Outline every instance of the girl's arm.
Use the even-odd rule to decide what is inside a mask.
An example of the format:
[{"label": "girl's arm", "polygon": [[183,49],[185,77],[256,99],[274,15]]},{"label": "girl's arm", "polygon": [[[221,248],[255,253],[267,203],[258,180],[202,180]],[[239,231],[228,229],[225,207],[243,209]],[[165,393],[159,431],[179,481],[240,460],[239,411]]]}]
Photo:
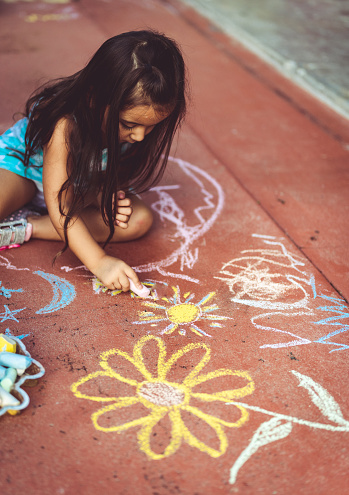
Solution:
[{"label": "girl's arm", "polygon": [[[110,289],[118,289],[129,290],[129,276],[138,288],[143,288],[133,269],[120,259],[108,256],[95,240],[81,217],[74,217],[70,222],[67,233],[70,248],[83,264]],[[45,200],[51,221],[60,237],[64,240],[64,231],[63,227],[65,218],[61,216],[59,211],[58,194],[63,184],[67,179],[67,168],[68,150],[65,136],[68,123],[67,119],[61,119],[57,124],[50,141],[44,148],[43,183]],[[67,212],[73,193],[72,187],[63,194],[63,209]]]}]

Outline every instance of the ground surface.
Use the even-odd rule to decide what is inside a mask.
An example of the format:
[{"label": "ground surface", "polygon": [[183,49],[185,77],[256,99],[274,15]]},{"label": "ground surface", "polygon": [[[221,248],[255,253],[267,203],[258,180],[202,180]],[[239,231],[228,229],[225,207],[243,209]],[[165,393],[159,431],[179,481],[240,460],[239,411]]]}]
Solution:
[{"label": "ground surface", "polygon": [[180,41],[189,67],[192,91],[192,106],[163,182],[144,197],[154,210],[155,226],[143,240],[107,249],[135,267],[143,281],[157,282],[152,300],[133,298],[130,293],[113,295],[96,291],[90,273],[68,252],[52,267],[52,259],[61,245],[34,240],[19,249],[0,253],[0,330],[21,338],[28,351],[46,370],[37,387],[27,389],[31,404],[18,416],[0,416],[1,494],[123,494],[201,494],[345,495],[347,487],[349,414],[348,385],[349,276],[348,235],[348,122],[248,52],[237,40],[229,39],[183,3],[154,0],[109,2],[86,0],[78,2],[0,2],[1,61],[1,132],[11,125],[13,112],[21,110],[28,93],[41,81],[77,71],[105,39],[119,32],[152,26]]}]

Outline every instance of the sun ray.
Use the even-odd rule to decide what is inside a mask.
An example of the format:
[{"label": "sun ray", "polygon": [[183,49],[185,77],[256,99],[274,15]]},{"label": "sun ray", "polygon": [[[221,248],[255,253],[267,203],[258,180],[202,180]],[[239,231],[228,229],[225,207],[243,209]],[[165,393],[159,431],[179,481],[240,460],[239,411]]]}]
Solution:
[{"label": "sun ray", "polygon": [[166,334],[170,334],[174,332],[178,327],[178,326],[179,325],[172,323],[165,328],[165,329],[160,332],[161,335]]},{"label": "sun ray", "polygon": [[209,315],[204,315],[203,317],[204,319],[221,320],[229,319],[229,317],[214,315],[207,314]]},{"label": "sun ray", "polygon": [[157,323],[161,321],[166,321],[166,318],[160,317],[157,317],[153,318],[143,318],[142,321],[136,321],[132,323],[139,324],[140,324],[144,322],[149,323]]},{"label": "sun ray", "polygon": [[213,305],[211,306],[207,306],[207,307],[202,309],[202,312],[205,313],[211,312],[217,309],[219,309],[217,305]]},{"label": "sun ray", "polygon": [[204,304],[209,300],[215,295],[215,292],[211,292],[205,296],[197,305],[200,306]]},{"label": "sun ray", "polygon": [[194,331],[196,330],[195,334],[196,333],[198,333],[200,335],[204,335],[209,337],[213,337],[212,336],[208,334],[201,329],[195,325],[194,324],[189,328],[192,328],[190,329]]},{"label": "sun ray", "polygon": [[180,298],[180,291],[178,287],[172,287],[172,288],[174,292],[173,301],[175,305],[179,304],[181,303]]},{"label": "sun ray", "polygon": [[164,306],[162,306],[156,303],[150,302],[144,302],[143,304],[148,307],[154,308],[157,309],[162,309],[166,310],[167,308]]},{"label": "sun ray", "polygon": [[202,337],[202,334],[193,327],[190,327],[190,330],[197,335],[201,337]]}]

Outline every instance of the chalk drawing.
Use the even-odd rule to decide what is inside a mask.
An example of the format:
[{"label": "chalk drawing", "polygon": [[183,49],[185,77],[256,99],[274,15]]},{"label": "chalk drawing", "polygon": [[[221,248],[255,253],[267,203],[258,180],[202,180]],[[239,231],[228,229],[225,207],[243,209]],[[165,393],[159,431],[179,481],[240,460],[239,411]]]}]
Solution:
[{"label": "chalk drawing", "polygon": [[14,337],[21,340],[31,335],[29,334],[31,333],[19,335],[13,335],[8,327],[5,331],[5,335],[6,335],[10,337]]},{"label": "chalk drawing", "polygon": [[86,267],[85,265],[81,265],[76,267],[62,266],[60,269],[68,273],[68,272],[76,270],[82,270],[89,271]]},{"label": "chalk drawing", "polygon": [[207,294],[197,303],[193,302],[196,294],[189,292],[184,293],[182,301],[179,287],[172,287],[174,293],[173,297],[169,299],[165,297],[161,298],[164,303],[160,304],[153,301],[144,301],[141,305],[163,312],[163,315],[158,315],[153,311],[144,311],[139,313],[140,320],[132,322],[135,324],[150,324],[154,327],[161,322],[168,322],[168,325],[160,331],[161,335],[174,333],[177,329],[181,335],[186,335],[186,331],[184,327],[188,327],[190,331],[197,335],[211,337],[211,335],[207,333],[198,326],[198,323],[206,320],[210,321],[210,326],[214,328],[222,328],[220,321],[229,319],[229,317],[212,314],[212,312],[220,308],[215,304],[211,305],[205,305],[215,296],[216,292],[211,292]]},{"label": "chalk drawing", "polygon": [[4,305],[5,311],[4,313],[0,313],[0,318],[2,318],[0,321],[0,323],[2,323],[7,320],[13,320],[17,322],[20,321],[13,315],[15,315],[27,308],[24,308],[16,310],[10,310],[8,306],[6,305]]},{"label": "chalk drawing", "polygon": [[[228,369],[220,369],[206,373],[200,373],[210,360],[211,356],[210,348],[202,343],[191,343],[180,349],[167,358],[166,345],[161,338],[150,335],[141,338],[134,347],[132,356],[120,349],[112,349],[101,354],[100,366],[102,370],[90,374],[72,385],[71,389],[76,397],[107,404],[91,415],[94,428],[106,432],[121,432],[133,427],[140,427],[138,434],[139,449],[151,459],[156,460],[168,457],[176,452],[183,442],[215,458],[227,452],[228,441],[223,427],[241,427],[248,419],[248,412],[243,406],[237,405],[240,417],[236,422],[229,422],[205,412],[190,403],[192,399],[203,403],[226,402],[244,397],[254,392],[254,384],[247,371],[235,371]],[[134,395],[125,397],[97,396],[85,394],[83,387],[91,381],[95,381],[100,391],[100,377],[107,377],[115,379],[115,390],[120,389],[120,382],[134,387]],[[193,415],[197,421],[202,420],[212,429],[219,442],[219,448],[213,448],[195,436],[184,423],[183,412]],[[240,388],[212,393],[195,392],[193,388],[215,378],[235,376],[246,381],[246,385]],[[171,440],[167,447],[160,453],[153,450],[151,446],[152,432],[156,425],[165,417],[169,419],[171,426]],[[110,426],[103,426],[99,423],[114,413],[118,417],[122,408],[130,408],[143,406],[144,415],[137,419],[121,423],[114,418],[118,424]],[[188,357],[193,366],[187,376],[179,382],[168,381],[167,378],[182,356]],[[147,352],[144,347],[156,343],[158,353],[152,364],[156,367],[154,372],[149,371],[150,365],[146,366],[144,356]],[[131,365],[138,371],[143,379],[139,380],[120,374]],[[108,361],[116,357],[123,360],[122,365],[115,370]],[[197,353],[188,356],[192,351],[199,350],[205,352],[198,362]]]},{"label": "chalk drawing", "polygon": [[51,285],[53,290],[53,297],[51,303],[35,312],[38,314],[45,314],[53,312],[63,308],[71,303],[74,299],[76,295],[75,289],[73,285],[69,282],[64,279],[51,274],[46,273],[42,271],[35,271],[34,274],[36,274],[48,281]]},{"label": "chalk drawing", "polygon": [[[305,275],[299,268],[304,265],[300,256],[289,254],[282,242],[263,238],[263,243],[276,247],[272,249],[263,249],[245,250],[241,252],[244,256],[236,258],[223,265],[219,275],[215,278],[225,281],[234,297],[230,300],[238,303],[265,309],[284,310],[307,307],[310,296],[308,288],[314,287],[314,277]],[[279,273],[283,270],[288,269],[288,273]],[[280,301],[283,297],[288,302]]]},{"label": "chalk drawing", "polygon": [[[189,225],[188,212],[184,212],[180,206],[181,197],[176,201],[173,193],[181,190],[180,185],[162,185],[152,188],[151,192],[158,197],[150,206],[157,213],[163,222],[168,221],[176,231],[170,240],[180,245],[164,259],[158,261],[131,267],[138,273],[151,272],[157,272],[166,277],[182,279],[198,284],[200,280],[182,272],[186,269],[191,270],[199,258],[199,248],[192,246],[197,240],[209,231],[222,211],[224,203],[224,192],[219,183],[205,171],[181,159],[169,157],[169,162],[177,166],[180,172],[185,175],[188,188],[199,190],[203,203],[204,204],[193,209],[194,225]],[[169,272],[168,268],[178,262],[180,273]],[[64,266],[60,269],[67,271],[78,269],[87,269],[83,266],[75,267]]]},{"label": "chalk drawing", "polygon": [[298,321],[301,316],[304,322],[304,317],[309,315],[309,312],[298,311],[295,313],[274,311],[276,312],[270,312],[255,316],[250,319],[255,328],[262,330],[269,331],[293,337],[292,340],[283,342],[278,342],[274,344],[265,344],[260,346],[260,348],[280,348],[300,345],[311,344],[312,340],[307,339],[287,330],[283,330],[273,327],[269,324],[270,325],[263,325],[256,322],[262,320],[272,319],[278,315],[282,316],[286,322],[286,326],[291,327],[292,318],[296,317]]},{"label": "chalk drawing", "polygon": [[61,12],[61,13],[39,14],[34,13],[30,14],[25,17],[25,22],[31,23],[42,22],[63,21],[67,21],[74,20],[78,18],[79,18],[79,14],[76,12]]},{"label": "chalk drawing", "polygon": [[[349,323],[345,324],[343,320],[349,316],[349,309],[344,300],[335,300],[317,293],[315,279],[313,275],[306,272],[304,268],[305,264],[300,256],[289,253],[283,243],[275,237],[256,235],[252,236],[258,238],[268,247],[261,249],[252,249],[241,251],[242,255],[224,264],[219,274],[216,278],[225,282],[233,296],[231,299],[234,303],[246,305],[254,308],[260,312],[251,317],[251,321],[256,329],[275,333],[291,339],[280,342],[264,344],[260,348],[278,348],[317,343],[333,345],[337,347],[329,351],[348,349],[347,345],[334,342],[329,339],[349,329]],[[299,321],[309,320],[308,326],[314,329],[314,325],[336,325],[341,327],[316,340],[299,335],[293,331],[285,330],[272,324],[278,317],[284,321],[284,326],[290,328],[296,327]],[[319,297],[326,298],[335,302],[335,306],[327,307],[314,307],[314,300]],[[338,315],[316,321],[316,311],[328,311]],[[303,330],[307,332],[307,327],[303,323]]]},{"label": "chalk drawing", "polygon": [[18,293],[23,291],[23,289],[7,289],[3,286],[1,280],[0,283],[0,297],[1,295],[8,299],[11,298],[12,293]]},{"label": "chalk drawing", "polygon": [[[179,185],[163,186],[158,186],[151,189],[158,197],[157,201],[151,205],[153,210],[159,214],[161,220],[169,222],[177,229],[173,239],[180,240],[180,246],[166,258],[160,261],[133,267],[137,273],[156,271],[167,277],[172,277],[184,279],[198,284],[199,280],[182,273],[171,273],[165,269],[179,261],[180,263],[180,271],[182,272],[185,268],[192,269],[198,259],[199,253],[198,248],[192,249],[192,245],[210,229],[221,212],[224,204],[224,195],[223,190],[219,183],[205,171],[183,160],[169,157],[169,161],[176,165],[185,174],[189,184],[193,184],[198,187],[205,204],[194,209],[194,216],[197,223],[194,225],[188,225],[185,212],[180,207],[170,193],[171,192],[179,189]],[[214,192],[214,194],[209,191],[210,187]]]},{"label": "chalk drawing", "polygon": [[1,255],[0,256],[0,266],[4,266],[7,269],[9,269],[21,271],[30,271],[29,268],[18,268],[11,263],[7,258]]},{"label": "chalk drawing", "polygon": [[299,386],[306,389],[311,400],[325,418],[336,424],[334,425],[304,420],[293,416],[276,413],[258,407],[243,403],[234,401],[226,404],[239,405],[247,409],[268,415],[274,417],[259,427],[253,436],[248,447],[241,454],[236,461],[231,469],[229,482],[232,484],[236,483],[237,476],[240,469],[259,448],[275,441],[285,438],[291,433],[292,429],[293,423],[313,428],[336,432],[349,432],[349,422],[344,417],[339,405],[324,387],[308,376],[293,370],[290,371],[299,379]]},{"label": "chalk drawing", "polygon": [[[100,282],[97,278],[93,278],[92,280],[92,284],[93,290],[96,294],[102,293],[106,293],[110,295],[111,296],[115,296],[121,294],[125,294],[122,290],[114,289],[116,290],[111,290],[104,286],[102,282]],[[157,298],[157,294],[155,290],[154,291],[155,282],[149,281],[142,281],[142,284],[147,287],[151,290],[151,294],[150,297],[154,300],[158,299]],[[130,289],[127,294],[130,294],[131,298],[142,299],[141,297],[136,294]]]},{"label": "chalk drawing", "polygon": [[[332,352],[340,350],[349,349],[349,345],[334,342],[329,340],[333,337],[349,330],[349,309],[345,301],[341,299],[338,299],[324,295],[320,295],[319,297],[328,301],[329,301],[335,304],[331,306],[321,306],[317,308],[322,311],[332,313],[333,315],[315,322],[314,323],[318,325],[324,325],[337,326],[341,327],[327,334],[316,341],[314,341],[323,344],[338,346],[338,347],[331,350],[328,352]],[[341,320],[347,320],[347,323],[345,323]]]}]

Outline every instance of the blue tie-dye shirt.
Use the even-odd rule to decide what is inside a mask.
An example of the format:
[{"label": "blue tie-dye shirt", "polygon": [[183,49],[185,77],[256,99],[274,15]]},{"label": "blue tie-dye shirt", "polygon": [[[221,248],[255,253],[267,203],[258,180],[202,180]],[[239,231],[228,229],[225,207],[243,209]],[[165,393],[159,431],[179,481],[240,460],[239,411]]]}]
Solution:
[{"label": "blue tie-dye shirt", "polygon": [[[28,123],[28,118],[23,118],[16,123],[2,135],[0,137],[0,168],[6,169],[16,174],[29,179],[35,183],[39,191],[43,192],[42,176],[43,170],[43,149],[38,150],[36,154],[29,158],[29,166],[26,168],[21,160],[17,157],[12,155],[15,153],[11,150],[15,150],[24,153],[25,151],[25,136]],[[107,165],[107,149],[104,149],[102,153],[102,170],[105,170]]]}]

